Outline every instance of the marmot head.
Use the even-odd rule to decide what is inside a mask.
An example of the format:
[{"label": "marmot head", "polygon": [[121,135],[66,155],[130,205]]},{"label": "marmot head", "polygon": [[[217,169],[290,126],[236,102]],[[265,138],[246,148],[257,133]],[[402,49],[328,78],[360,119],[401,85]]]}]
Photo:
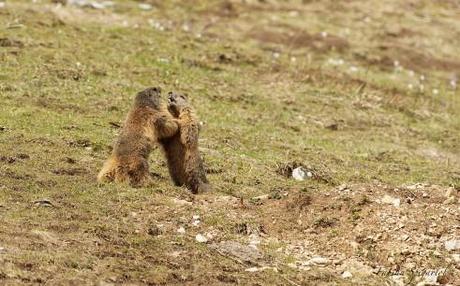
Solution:
[{"label": "marmot head", "polygon": [[178,117],[183,108],[187,107],[189,106],[189,102],[187,96],[188,95],[175,93],[173,92],[169,92],[168,95],[168,109],[171,114],[176,117]]},{"label": "marmot head", "polygon": [[137,94],[135,98],[135,102],[134,102],[137,107],[151,107],[155,109],[161,108],[160,107],[161,103],[160,99],[161,95],[161,88],[159,87],[152,87],[144,90],[138,93]]}]

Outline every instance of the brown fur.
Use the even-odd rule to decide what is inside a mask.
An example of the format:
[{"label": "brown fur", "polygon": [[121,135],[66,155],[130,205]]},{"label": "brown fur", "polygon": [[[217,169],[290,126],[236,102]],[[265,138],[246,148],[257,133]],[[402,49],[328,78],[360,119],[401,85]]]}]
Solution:
[{"label": "brown fur", "polygon": [[167,160],[169,172],[174,183],[179,186],[184,185],[194,193],[206,192],[210,190],[210,186],[207,179],[198,147],[199,125],[198,119],[195,114],[186,97],[182,95],[173,93],[169,93],[168,100],[169,101],[168,108],[171,113],[178,119],[179,127],[179,132],[174,136],[160,140],[160,142],[164,149]]},{"label": "brown fur", "polygon": [[160,88],[149,88],[137,94],[134,103],[133,107],[128,114],[119,136],[115,144],[111,155],[104,164],[103,168],[98,175],[98,182],[127,182],[131,185],[137,187],[145,185],[150,182],[151,178],[149,171],[148,158],[152,149],[159,141],[177,134],[178,130],[178,126],[177,122],[166,108],[161,106],[160,97],[161,92]]}]

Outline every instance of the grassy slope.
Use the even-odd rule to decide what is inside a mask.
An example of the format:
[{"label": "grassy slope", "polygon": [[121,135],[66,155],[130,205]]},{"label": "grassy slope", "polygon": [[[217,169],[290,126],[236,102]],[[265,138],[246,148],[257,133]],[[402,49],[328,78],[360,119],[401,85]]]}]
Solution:
[{"label": "grassy slope", "polygon": [[[22,45],[4,44],[0,49],[0,124],[3,129],[0,133],[0,212],[3,222],[0,228],[0,243],[9,251],[1,258],[0,278],[11,283],[49,281],[62,284],[98,281],[145,283],[202,283],[232,280],[245,284],[260,280],[285,285],[286,278],[331,283],[338,278],[331,274],[302,277],[290,270],[281,275],[268,271],[251,274],[232,260],[217,256],[204,246],[194,243],[193,229],[184,236],[175,235],[175,229],[188,223],[192,214],[198,213],[205,217],[206,226],[218,230],[220,239],[238,237],[230,226],[240,220],[254,220],[262,209],[238,210],[239,218],[228,218],[226,212],[206,204],[225,195],[246,199],[278,189],[303,188],[321,191],[343,183],[398,186],[411,183],[422,182],[444,186],[459,185],[460,94],[448,85],[458,68],[459,40],[459,8],[453,4],[436,5],[434,0],[412,5],[391,1],[384,5],[379,1],[336,4],[332,1],[305,4],[295,3],[256,3],[225,5],[217,1],[194,1],[189,7],[168,2],[151,11],[140,13],[135,3],[123,1],[110,11],[83,10],[71,7],[56,8],[52,5],[12,1],[0,13],[1,37],[20,41]],[[155,189],[132,189],[126,186],[98,186],[94,179],[118,131],[109,122],[121,123],[136,91],[151,85],[188,92],[205,126],[201,144],[207,165],[218,173],[209,175],[216,192],[196,199],[192,206],[178,207],[173,199],[192,199],[183,189],[171,186],[159,150],[152,155],[152,169],[162,176]],[[277,165],[301,161],[329,177],[328,183],[317,181],[298,183],[276,174]],[[147,229],[155,224],[164,224],[165,235],[150,237]],[[32,202],[45,197],[55,204],[55,208],[36,207]],[[164,31],[153,28],[147,23],[151,18],[168,28]],[[169,257],[174,250],[185,252],[179,260]],[[334,66],[328,59],[344,59],[345,65]],[[420,75],[425,77],[423,93],[418,92]],[[397,59],[405,68],[399,71],[392,66]],[[338,123],[336,132],[325,127]],[[414,59],[412,49],[422,54]],[[357,72],[350,71],[351,66],[359,68]],[[184,31],[185,24],[192,32]]]}]

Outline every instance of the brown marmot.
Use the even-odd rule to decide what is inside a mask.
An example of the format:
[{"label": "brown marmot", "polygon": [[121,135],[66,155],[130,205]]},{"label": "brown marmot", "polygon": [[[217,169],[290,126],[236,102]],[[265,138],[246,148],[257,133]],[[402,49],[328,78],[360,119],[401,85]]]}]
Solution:
[{"label": "brown marmot", "polygon": [[186,96],[171,92],[168,95],[168,109],[174,117],[178,119],[179,128],[179,132],[175,135],[169,138],[164,138],[159,141],[163,147],[167,161],[169,172],[174,183],[178,186],[185,186],[194,193],[208,192],[211,188],[207,179],[203,164],[198,147],[198,139],[200,128],[198,119]]},{"label": "brown marmot", "polygon": [[149,172],[148,157],[152,149],[159,141],[172,136],[178,133],[178,124],[176,120],[161,103],[161,89],[157,87],[152,87],[138,93],[135,98],[133,107],[128,114],[118,138],[115,144],[111,155],[104,164],[103,168],[98,175],[98,182],[126,182],[135,187],[144,186],[152,180]]}]

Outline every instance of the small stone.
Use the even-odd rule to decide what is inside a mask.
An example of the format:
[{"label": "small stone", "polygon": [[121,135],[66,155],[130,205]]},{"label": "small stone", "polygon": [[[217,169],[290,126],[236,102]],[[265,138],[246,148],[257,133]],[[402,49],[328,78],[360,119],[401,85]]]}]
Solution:
[{"label": "small stone", "polygon": [[307,177],[308,176],[306,171],[302,168],[304,167],[296,167],[292,172],[292,176],[295,180],[300,181],[304,181]]},{"label": "small stone", "polygon": [[197,226],[201,223],[200,216],[198,215],[194,215],[192,218],[192,223],[190,223],[194,226]]},{"label": "small stone", "polygon": [[351,272],[347,271],[344,271],[342,274],[342,278],[347,279],[347,278],[351,278],[353,276]]},{"label": "small stone", "polygon": [[328,259],[324,257],[317,256],[312,258],[306,263],[309,265],[313,264],[316,265],[325,265],[329,263],[329,261]]},{"label": "small stone", "polygon": [[177,232],[180,234],[185,234],[185,232],[186,232],[184,227],[179,227],[181,228],[177,229]]},{"label": "small stone", "polygon": [[451,251],[460,249],[460,240],[452,240],[448,241],[445,241],[444,244],[445,248],[447,251]]},{"label": "small stone", "polygon": [[206,237],[201,234],[197,234],[195,238],[197,242],[204,243],[206,243],[208,240]]},{"label": "small stone", "polygon": [[247,272],[256,272],[263,271],[267,269],[270,269],[274,271],[274,272],[278,272],[278,269],[274,267],[264,266],[262,267],[251,267],[244,270]]},{"label": "small stone", "polygon": [[347,185],[345,184],[340,185],[337,189],[340,193],[341,192],[349,191],[349,189]]},{"label": "small stone", "polygon": [[185,200],[182,200],[174,198],[173,201],[175,204],[183,206],[191,206],[192,204],[193,203]]},{"label": "small stone", "polygon": [[138,5],[139,9],[146,11],[151,10],[153,8],[151,4],[145,3],[139,3]]},{"label": "small stone", "polygon": [[452,257],[454,261],[458,264],[460,264],[460,254],[452,254]]},{"label": "small stone", "polygon": [[394,198],[388,195],[385,195],[381,200],[381,202],[387,204],[391,204],[396,207],[399,207],[400,205],[400,199],[398,198]]},{"label": "small stone", "polygon": [[210,244],[209,248],[216,250],[220,253],[227,256],[231,256],[236,258],[241,261],[250,263],[251,264],[258,264],[263,257],[262,253],[258,250],[246,245],[240,243],[235,241],[222,241],[219,243]]}]

